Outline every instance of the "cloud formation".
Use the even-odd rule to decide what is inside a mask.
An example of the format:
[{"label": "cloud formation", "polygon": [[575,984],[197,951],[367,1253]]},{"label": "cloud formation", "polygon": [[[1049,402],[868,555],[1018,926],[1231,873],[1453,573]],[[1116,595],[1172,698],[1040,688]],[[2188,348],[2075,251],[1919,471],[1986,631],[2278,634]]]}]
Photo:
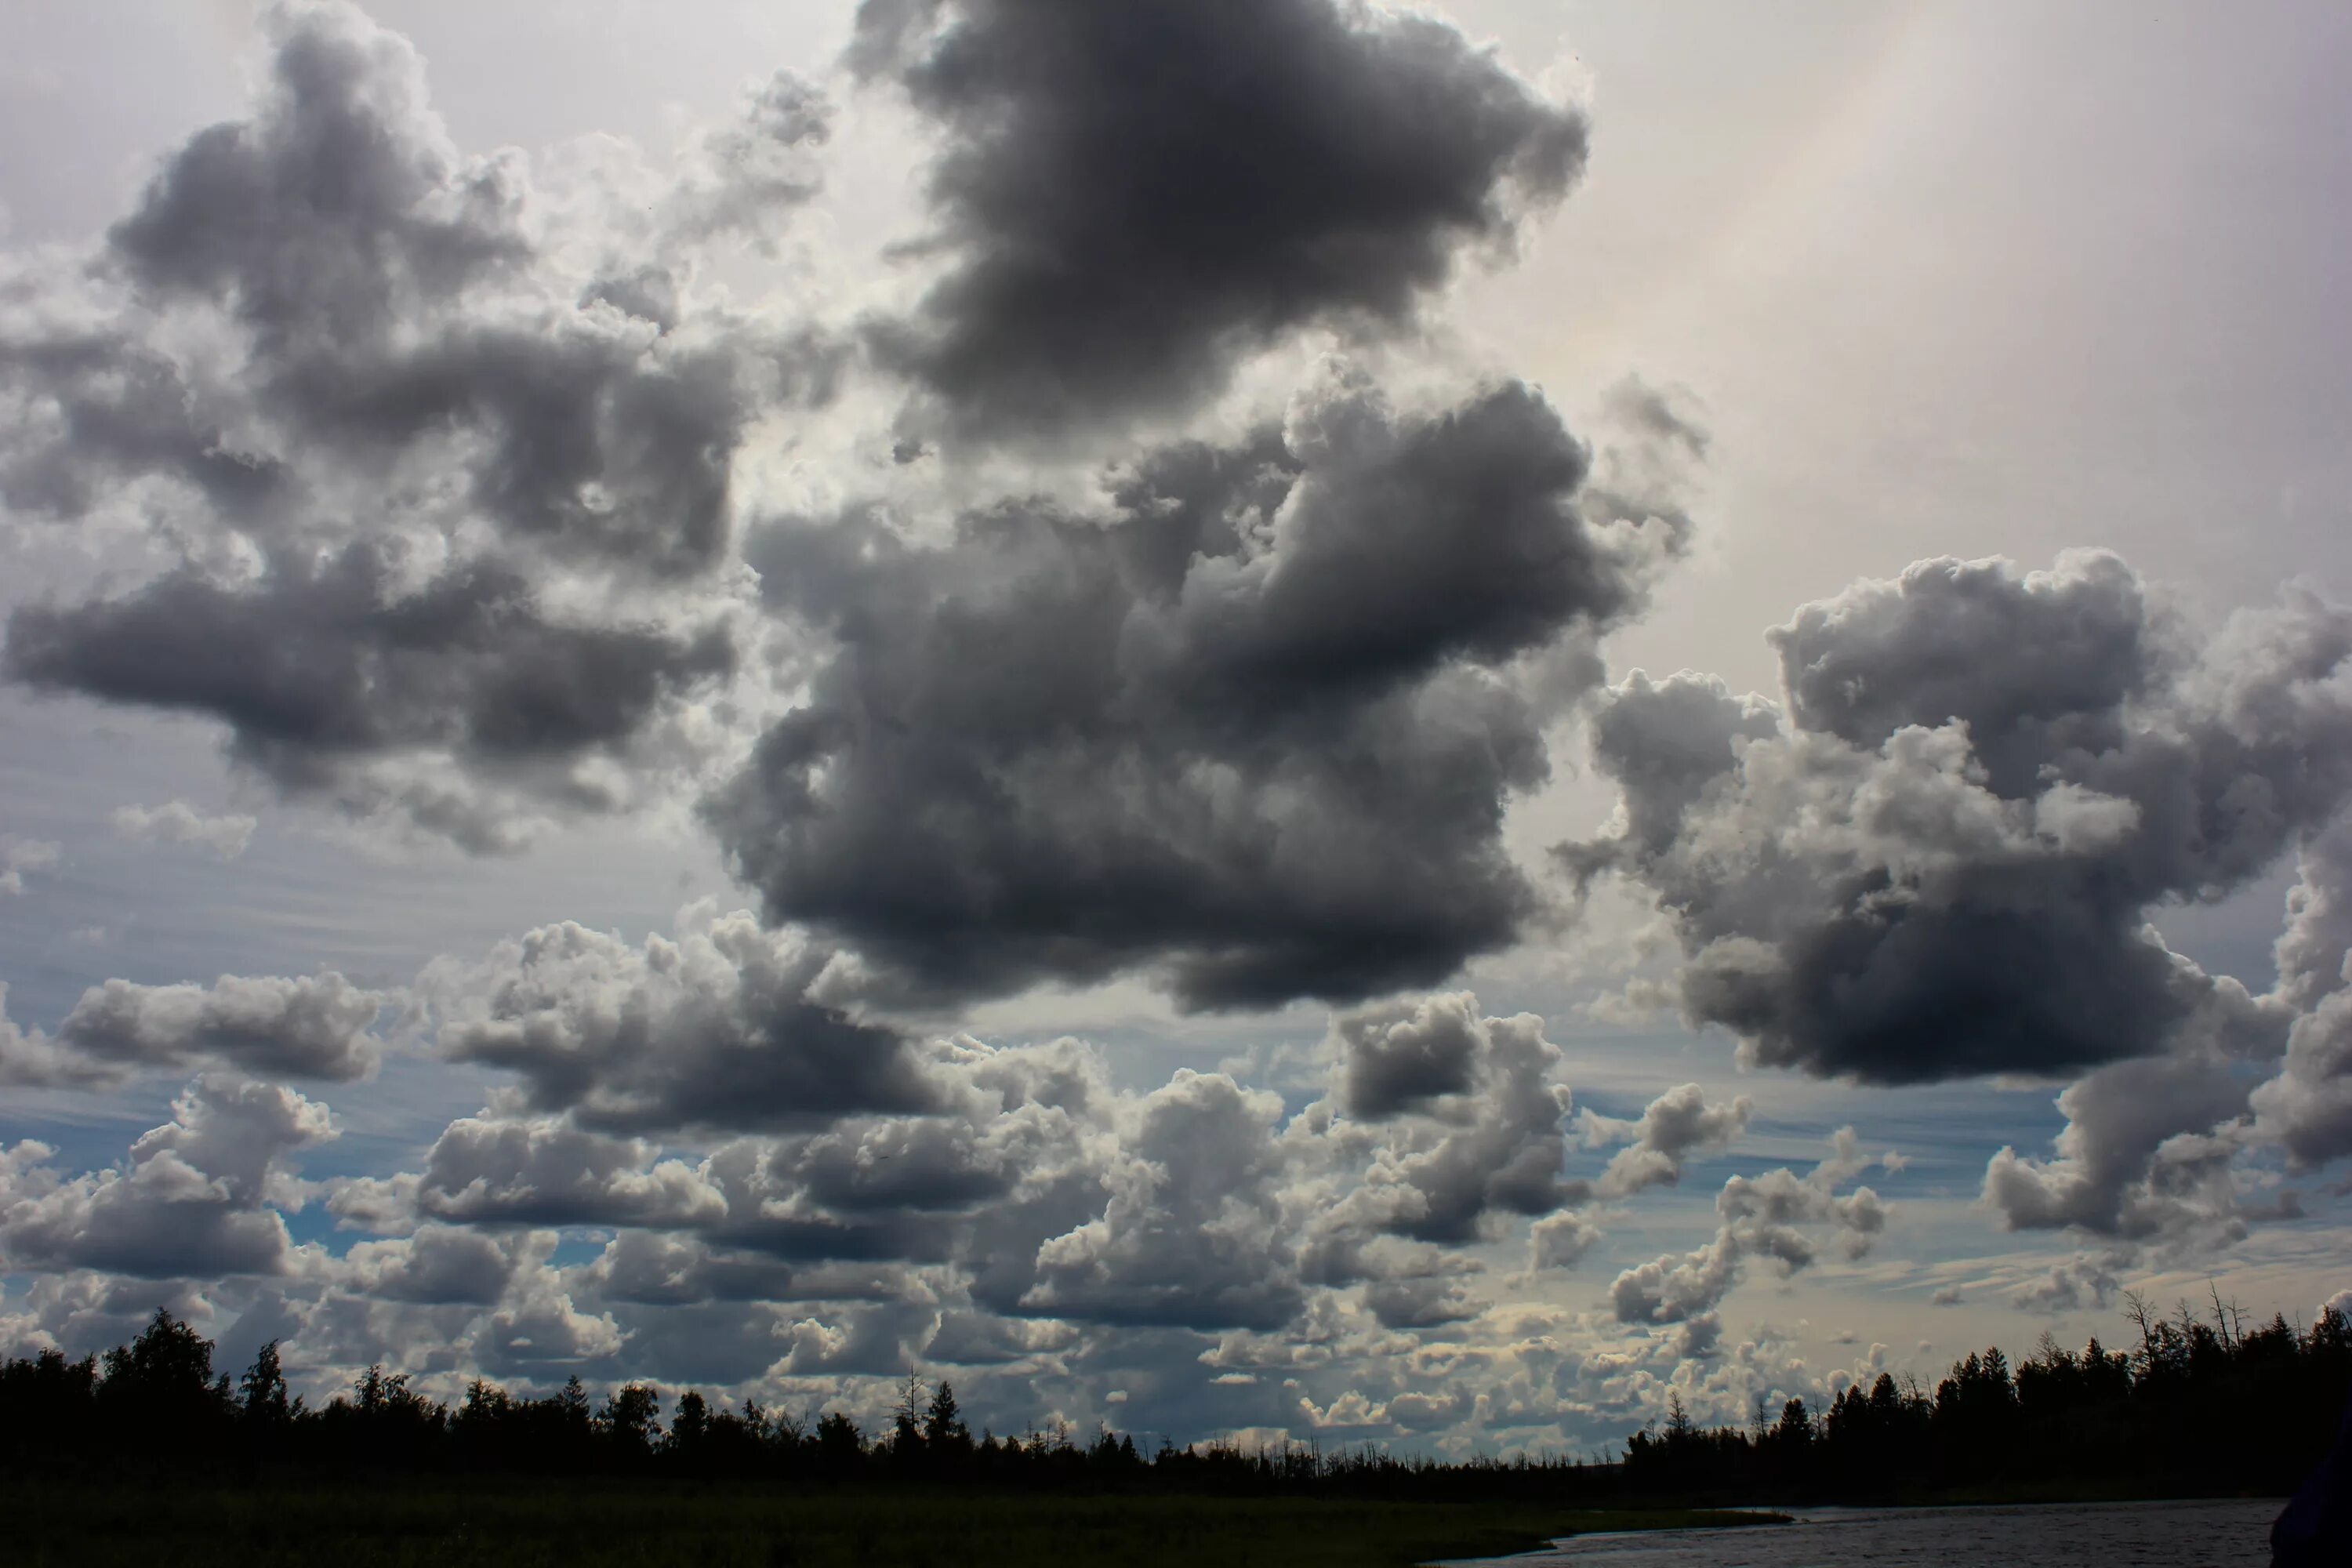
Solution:
[{"label": "cloud formation", "polygon": [[[1886,1225],[1887,1206],[1873,1189],[1864,1185],[1841,1196],[1837,1190],[1868,1167],[1851,1127],[1833,1134],[1830,1154],[1803,1176],[1784,1166],[1753,1177],[1735,1175],[1727,1180],[1716,1202],[1720,1223],[1713,1239],[1686,1254],[1662,1257],[1621,1273],[1611,1285],[1611,1308],[1623,1323],[1692,1324],[1706,1321],[1742,1278],[1742,1263],[1750,1258],[1767,1259],[1789,1275],[1812,1265],[1820,1252],[1811,1232],[1826,1226],[1841,1256],[1852,1260],[1865,1255]],[[1891,1170],[1897,1160],[1890,1154],[1882,1160]]]},{"label": "cloud formation", "polygon": [[[1004,1319],[1201,1330],[1279,1331],[1323,1291],[1354,1292],[1385,1323],[1431,1327],[1476,1310],[1461,1288],[1477,1268],[1449,1254],[1580,1196],[1562,1173],[1570,1097],[1538,1019],[1481,1017],[1468,994],[1425,997],[1335,1020],[1332,1089],[1360,1077],[1347,1058],[1359,1045],[1415,1030],[1456,1036],[1464,1059],[1449,1088],[1363,1121],[1347,1116],[1336,1092],[1293,1117],[1270,1092],[1188,1070],[1145,1092],[1114,1090],[1103,1052],[1073,1040],[1011,1047],[886,1037],[875,1058],[920,1095],[898,1105],[800,1093],[812,1060],[789,1033],[746,1030],[803,993],[761,970],[784,952],[737,915],[641,952],[558,927],[493,959],[493,1036],[522,1056],[472,1055],[523,1075],[522,1091],[447,1126],[415,1173],[341,1183],[329,1205],[349,1224],[395,1235],[435,1224],[513,1228],[599,1226],[661,1235],[616,1244],[604,1268],[616,1289],[668,1301],[692,1279],[803,1297],[844,1268],[953,1269],[974,1309]],[[663,1152],[656,1131],[696,1127],[761,1130],[712,1143],[698,1160]],[[443,1023],[443,1047],[474,1053],[478,1019]],[[819,1045],[872,1044],[845,1032]]]},{"label": "cloud formation", "polygon": [[382,1047],[373,1027],[394,996],[357,986],[335,972],[297,978],[222,976],[212,984],[144,985],[116,978],[88,989],[52,1037],[10,1025],[5,1016],[5,985],[0,984],[0,1083],[93,1089],[119,1086],[142,1074],[184,1071],[195,1065],[224,1067],[262,1076],[347,1081],[373,1074]]},{"label": "cloud formation", "polygon": [[47,870],[58,863],[62,854],[62,846],[53,841],[28,838],[14,833],[0,834],[0,895],[19,896],[26,891],[25,872]]},{"label": "cloud formation", "polygon": [[635,798],[625,781],[674,761],[671,727],[734,671],[735,648],[699,587],[732,551],[734,464],[748,428],[766,409],[827,397],[837,357],[805,325],[736,316],[694,289],[698,247],[758,235],[812,189],[827,114],[813,89],[779,76],[689,153],[648,217],[577,196],[548,200],[520,154],[462,155],[430,107],[415,50],[346,5],[270,11],[268,72],[250,116],[203,130],[171,155],[79,273],[28,271],[0,296],[0,493],[18,511],[140,533],[163,568],[141,588],[83,603],[23,605],[7,627],[6,673],[37,689],[214,717],[228,727],[232,757],[280,788],[490,849],[510,846],[531,813],[613,811]]},{"label": "cloud formation", "polygon": [[1771,634],[1783,661],[1786,714],[1696,676],[1630,679],[1609,693],[1595,724],[1597,761],[1625,792],[1622,819],[1611,837],[1562,847],[1563,863],[1580,879],[1614,869],[1654,893],[1686,951],[1677,991],[1687,1020],[1730,1028],[1757,1061],[1873,1082],[1901,1083],[2003,1071],[2053,1072],[2157,1053],[2191,1035],[2239,1057],[2274,1052],[2283,1017],[2168,950],[2146,921],[2167,900],[2217,898],[2260,873],[2352,796],[2352,616],[2305,595],[2237,619],[2202,647],[2149,607],[2140,579],[2111,554],[2070,553],[2050,571],[2021,573],[2006,562],[1925,561],[1891,582],[1863,582]]},{"label": "cloud formation", "polygon": [[2278,974],[2274,995],[2299,1009],[2287,1037],[2287,1047],[2277,1076],[2252,1090],[2248,1101],[2256,1116],[2256,1136],[2281,1148],[2298,1169],[2313,1169],[2352,1153],[2352,821],[2339,821],[2330,832],[2315,840],[2303,856],[2300,879],[2289,900],[2288,921],[2275,949]]},{"label": "cloud formation", "polygon": [[173,1104],[173,1120],[140,1136],[121,1167],[68,1177],[53,1169],[49,1146],[26,1140],[0,1153],[0,1268],[11,1272],[89,1268],[148,1279],[278,1274],[289,1268],[291,1246],[280,1211],[300,1208],[302,1196],[289,1176],[285,1162],[293,1152],[337,1135],[328,1109],[288,1089],[216,1074],[196,1079]]},{"label": "cloud formation", "polygon": [[866,0],[849,59],[862,77],[891,79],[944,134],[926,186],[948,268],[910,318],[877,322],[870,334],[882,361],[914,378],[929,396],[915,422],[982,437],[1055,430],[1139,414],[1171,412],[1221,389],[1238,358],[1310,323],[1392,330],[1411,323],[1419,300],[1445,280],[1463,249],[1507,247],[1527,214],[1558,198],[1583,166],[1586,127],[1575,113],[1546,101],[1443,21],[1330,0],[1277,0],[1223,9],[1171,0],[1072,10],[1026,0]]},{"label": "cloud formation", "polygon": [[744,912],[690,922],[676,941],[652,936],[640,948],[569,922],[531,931],[467,971],[444,965],[436,986],[443,997],[437,1044],[451,1058],[515,1072],[534,1110],[568,1112],[583,1127],[621,1132],[687,1129],[770,1130],[824,1123],[855,1111],[915,1112],[930,1109],[940,1095],[902,1037],[887,1027],[863,1024],[811,995],[835,954],[795,937],[764,931]]},{"label": "cloud formation", "polygon": [[233,860],[244,853],[258,823],[253,816],[238,814],[207,814],[184,801],[173,800],[158,806],[130,805],[116,809],[110,819],[117,834],[134,843],[160,842],[204,848],[221,860]]},{"label": "cloud formation", "polygon": [[766,732],[747,770],[708,807],[710,823],[771,920],[814,925],[925,996],[966,997],[1143,970],[1192,1008],[1266,1005],[1306,994],[1344,1000],[1445,978],[1467,957],[1509,944],[1538,900],[1500,842],[1505,806],[1548,776],[1540,661],[1556,693],[1598,677],[1591,639],[1637,610],[1653,565],[1682,545],[1678,518],[1595,521],[1584,508],[1589,456],[1532,388],[1506,383],[1437,413],[1398,412],[1361,376],[1341,374],[1299,398],[1284,426],[1232,448],[1186,443],[1153,450],[1111,477],[1115,511],[1089,517],[1020,498],[963,516],[946,542],[913,542],[870,510],[771,526],[751,548],[772,605],[820,626],[833,645],[803,705]]}]

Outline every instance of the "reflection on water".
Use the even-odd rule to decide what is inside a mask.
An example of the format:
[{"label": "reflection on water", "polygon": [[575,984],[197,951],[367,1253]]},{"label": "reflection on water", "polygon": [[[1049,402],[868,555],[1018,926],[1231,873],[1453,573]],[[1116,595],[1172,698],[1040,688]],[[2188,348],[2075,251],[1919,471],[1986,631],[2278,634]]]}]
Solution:
[{"label": "reflection on water", "polygon": [[1575,1538],[1547,1552],[1506,1559],[1515,1568],[1874,1568],[1883,1564],[1950,1564],[1957,1568],[2210,1568],[2267,1563],[2267,1531],[2282,1501],[2208,1501],[1895,1510],[1845,1509],[1794,1510],[1795,1524],[1732,1531],[1694,1531]]}]

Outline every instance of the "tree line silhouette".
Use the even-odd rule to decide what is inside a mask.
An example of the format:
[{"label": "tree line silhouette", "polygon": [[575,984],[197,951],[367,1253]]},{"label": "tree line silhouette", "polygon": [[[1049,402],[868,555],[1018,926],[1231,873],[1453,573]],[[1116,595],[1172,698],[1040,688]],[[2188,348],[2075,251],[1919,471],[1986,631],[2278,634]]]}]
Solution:
[{"label": "tree line silhouette", "polygon": [[1971,1489],[2088,1488],[2200,1493],[2290,1489],[2326,1446],[2352,1382],[2352,1321],[2332,1312],[2301,1331],[2278,1316],[2253,1329],[2216,1298],[2210,1322],[2183,1306],[2171,1317],[2129,1297],[2136,1344],[2069,1352],[2049,1338],[2015,1367],[1998,1347],[1966,1356],[1931,1393],[1907,1373],[1847,1388],[1820,1412],[1793,1398],[1774,1417],[1760,1400],[1749,1426],[1700,1427],[1674,1396],[1665,1420],[1631,1436],[1621,1462],[1525,1457],[1454,1461],[1307,1444],[1176,1446],[1164,1439],[1149,1454],[1108,1427],[1081,1441],[1066,1426],[1009,1436],[971,1433],[950,1384],[908,1374],[884,1429],[870,1436],[837,1409],[807,1422],[781,1408],[717,1406],[691,1389],[679,1394],[664,1423],[661,1394],[642,1382],[620,1385],[596,1404],[576,1376],[551,1394],[520,1397],[477,1378],[454,1406],[425,1396],[405,1375],[375,1366],[321,1406],[290,1395],[275,1341],[236,1379],[213,1368],[215,1344],[162,1309],[132,1342],[76,1362],[53,1350],[0,1363],[0,1463],[11,1476],[140,1471],[161,1479],[405,1474],[672,1478],[876,1487],[957,1485],[1011,1489],[1286,1493],[1593,1502],[1626,1496],[1757,1501],[1861,1500]]},{"label": "tree line silhouette", "polygon": [[2133,1491],[2191,1495],[2287,1493],[2328,1447],[2352,1389],[2352,1320],[2328,1310],[2301,1331],[2279,1315],[2253,1327],[2216,1292],[2208,1315],[2182,1301],[2168,1317],[2138,1294],[2126,1293],[2127,1345],[2110,1349],[2095,1337],[2077,1353],[2044,1334],[2032,1355],[2014,1364],[1997,1346],[1958,1360],[1931,1392],[1914,1376],[1882,1373],[1869,1387],[1848,1386],[1820,1412],[1792,1399],[1775,1415],[1759,1401],[1748,1427],[1699,1427],[1673,1397],[1665,1421],[1629,1438],[1623,1466],[1625,1489],[1648,1495],[1734,1495],[1772,1501],[1848,1501],[1973,1491],[1993,1494]]}]

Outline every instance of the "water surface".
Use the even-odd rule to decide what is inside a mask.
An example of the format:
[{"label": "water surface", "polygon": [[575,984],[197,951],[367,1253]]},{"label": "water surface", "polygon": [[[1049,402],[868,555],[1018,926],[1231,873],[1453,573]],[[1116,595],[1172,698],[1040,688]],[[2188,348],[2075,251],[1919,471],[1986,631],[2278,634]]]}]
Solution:
[{"label": "water surface", "polygon": [[2204,1501],[1917,1509],[1785,1509],[1798,1517],[1793,1524],[1734,1530],[1674,1531],[1571,1538],[1545,1552],[1492,1561],[1520,1568],[1869,1568],[1888,1564],[1948,1564],[1958,1568],[2205,1568],[2268,1563],[2267,1531],[2284,1503],[2277,1500]]}]

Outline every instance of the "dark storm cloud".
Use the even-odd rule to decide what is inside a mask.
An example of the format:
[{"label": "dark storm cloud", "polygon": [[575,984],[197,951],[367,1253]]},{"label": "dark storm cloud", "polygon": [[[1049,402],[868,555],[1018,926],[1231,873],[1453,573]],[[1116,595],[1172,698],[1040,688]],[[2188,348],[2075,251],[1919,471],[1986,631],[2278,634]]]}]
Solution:
[{"label": "dark storm cloud", "polygon": [[11,397],[14,435],[0,437],[0,502],[26,514],[68,519],[82,517],[119,487],[152,478],[172,480],[192,490],[219,514],[242,517],[261,516],[282,491],[283,466],[271,456],[235,450],[221,423],[226,412],[207,406],[172,359],[119,329],[96,323],[44,323],[0,305],[0,390]]},{"label": "dark storm cloud", "polygon": [[2192,1037],[2225,1057],[2274,1053],[2284,1014],[2166,950],[2146,921],[2165,901],[2218,897],[2258,874],[2352,796],[2352,615],[2298,594],[2274,611],[2241,616],[2203,647],[2149,608],[2137,579],[2112,555],[2067,555],[2052,573],[2021,574],[2005,562],[1928,562],[1805,609],[1772,637],[1783,658],[1789,721],[1698,677],[1629,680],[1603,704],[1595,727],[1597,760],[1625,791],[1622,832],[1561,852],[1580,877],[1615,868],[1649,888],[1676,921],[1688,957],[1679,985],[1685,1016],[1734,1030],[1761,1061],[1876,1082],[1906,1082],[2008,1070],[2051,1072],[2158,1053]]},{"label": "dark storm cloud", "polygon": [[[707,568],[727,545],[731,459],[759,404],[826,371],[811,340],[682,331],[669,271],[649,261],[580,288],[542,251],[527,171],[515,158],[463,159],[427,104],[421,65],[405,41],[339,7],[280,15],[270,78],[254,118],[202,131],[163,165],[133,212],[111,230],[106,255],[149,304],[164,310],[224,312],[247,354],[231,406],[305,469],[337,459],[316,481],[382,481],[411,460],[457,468],[465,503],[519,535],[670,576]],[[769,163],[824,136],[824,107],[804,86],[782,77],[753,99],[747,121],[712,138],[713,174],[677,185],[678,220],[715,233],[809,195],[813,174],[791,180]],[[277,458],[184,449],[205,432],[175,427],[163,384],[137,400],[118,395],[112,411],[85,396],[70,405],[102,449],[62,443],[64,472],[112,448],[152,468],[173,462],[220,500],[238,500],[278,474]],[[173,373],[124,349],[118,356],[144,373],[132,390]],[[248,508],[226,512],[231,527],[257,521]]]},{"label": "dark storm cloud", "polygon": [[529,250],[515,223],[517,195],[502,164],[461,164],[426,104],[420,62],[404,39],[339,6],[276,13],[270,73],[255,119],[217,124],[196,134],[154,175],[137,209],[111,230],[110,249],[141,285],[166,297],[186,295],[221,302],[257,331],[266,353],[296,353],[310,345],[378,335],[422,308],[446,301],[488,271],[522,263]]},{"label": "dark storm cloud", "polygon": [[[235,753],[277,784],[487,847],[513,842],[532,806],[607,809],[628,789],[583,786],[563,764],[594,755],[611,778],[683,693],[731,673],[726,640],[631,619],[687,620],[732,547],[734,465],[748,428],[769,409],[828,397],[842,356],[812,329],[731,314],[695,282],[709,245],[771,236],[775,219],[812,195],[828,113],[814,89],[779,74],[662,172],[643,214],[605,190],[542,192],[520,153],[461,154],[428,103],[422,64],[407,42],[343,5],[272,10],[268,70],[249,116],[202,130],[168,156],[97,251],[74,268],[26,259],[0,289],[0,497],[27,512],[141,529],[172,565],[142,590],[103,601],[22,610],[9,633],[10,672],[40,687],[215,716],[230,726]],[[266,563],[243,587],[217,582],[224,563]],[[559,625],[539,607],[561,585],[574,624]],[[352,778],[354,758],[391,764],[371,783]],[[430,574],[394,570],[410,560],[444,563]]]},{"label": "dark storm cloud", "polygon": [[1343,379],[1300,401],[1284,431],[1228,449],[1186,444],[1153,452],[1118,478],[1111,516],[1069,516],[1041,501],[1011,501],[966,516],[945,544],[909,544],[871,514],[770,528],[751,549],[772,604],[824,627],[835,645],[803,705],[767,732],[750,767],[708,807],[721,841],[773,919],[815,924],[929,994],[971,996],[1142,968],[1162,975],[1186,1007],[1267,1005],[1302,995],[1350,998],[1444,977],[1469,955],[1508,945],[1536,900],[1499,838],[1505,805],[1547,777],[1543,710],[1517,666],[1558,659],[1569,683],[1595,679],[1590,639],[1640,606],[1647,568],[1683,540],[1672,522],[1596,527],[1580,510],[1587,455],[1536,392],[1509,383],[1433,416],[1397,415],[1361,380]]},{"label": "dark storm cloud", "polygon": [[1402,327],[1465,247],[1508,245],[1526,212],[1557,198],[1582,167],[1586,137],[1581,118],[1547,102],[1445,23],[1326,0],[1181,1],[1074,6],[1036,0],[871,0],[861,8],[850,62],[863,76],[892,78],[947,134],[928,189],[950,267],[911,317],[874,330],[882,357],[919,380],[951,428],[988,435],[1059,428],[1178,406],[1221,388],[1238,357],[1309,322]]},{"label": "dark storm cloud", "polygon": [[215,717],[230,727],[232,753],[290,791],[333,788],[341,764],[431,748],[492,769],[563,763],[598,752],[619,755],[658,714],[733,669],[733,647],[716,626],[690,638],[640,626],[570,625],[547,617],[524,577],[492,561],[451,565],[413,585],[396,552],[362,542],[331,556],[278,555],[254,582],[226,586],[185,567],[121,598],[20,608],[9,620],[5,661],[10,677],[37,689]]}]

